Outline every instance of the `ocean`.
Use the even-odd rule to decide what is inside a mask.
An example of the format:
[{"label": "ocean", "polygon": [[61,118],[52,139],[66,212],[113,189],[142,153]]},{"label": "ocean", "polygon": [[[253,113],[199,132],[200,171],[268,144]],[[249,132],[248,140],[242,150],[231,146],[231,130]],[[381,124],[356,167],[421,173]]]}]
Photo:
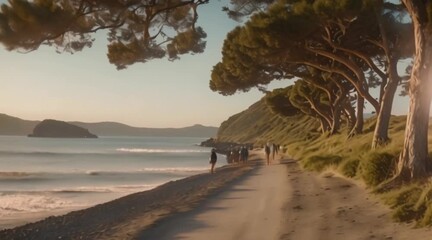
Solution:
[{"label": "ocean", "polygon": [[[16,215],[27,213],[35,213],[84,208],[108,201],[136,192],[148,190],[166,182],[209,171],[209,161],[210,149],[197,145],[206,139],[189,137],[101,137],[97,139],[65,139],[43,138],[30,138],[22,136],[0,136],[0,219],[12,218]],[[221,165],[222,161],[218,161],[217,165]]]}]

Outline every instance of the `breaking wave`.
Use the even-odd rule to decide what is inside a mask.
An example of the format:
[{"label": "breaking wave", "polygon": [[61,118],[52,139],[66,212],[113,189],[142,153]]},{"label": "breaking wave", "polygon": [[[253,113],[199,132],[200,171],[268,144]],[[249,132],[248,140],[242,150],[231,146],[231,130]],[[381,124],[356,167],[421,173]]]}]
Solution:
[{"label": "breaking wave", "polygon": [[209,151],[207,150],[187,149],[161,149],[141,148],[118,148],[117,151],[121,152],[140,153],[204,153]]},{"label": "breaking wave", "polygon": [[41,195],[29,194],[2,194],[0,197],[0,216],[6,216],[15,214],[21,212],[25,213],[32,212],[50,211],[60,209],[72,207],[80,207],[80,206],[69,200],[64,199],[57,197]]}]

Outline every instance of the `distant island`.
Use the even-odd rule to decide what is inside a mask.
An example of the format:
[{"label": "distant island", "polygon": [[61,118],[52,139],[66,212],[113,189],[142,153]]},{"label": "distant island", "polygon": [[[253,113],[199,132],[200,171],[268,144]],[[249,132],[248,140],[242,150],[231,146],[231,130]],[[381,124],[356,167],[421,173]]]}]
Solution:
[{"label": "distant island", "polygon": [[83,128],[63,121],[60,121],[48,119],[37,124],[33,130],[33,133],[28,135],[28,137],[38,137],[61,138],[97,138],[97,136],[89,132],[88,129]]},{"label": "distant island", "polygon": [[[92,133],[101,136],[142,136],[165,137],[195,137],[208,138],[216,136],[218,129],[217,127],[207,126],[196,124],[192,126],[180,128],[155,128],[133,127],[125,124],[114,122],[107,122],[89,123],[74,121],[76,122],[66,122],[74,125],[87,129]],[[42,121],[32,121],[26,120],[0,113],[0,135],[26,136],[33,131],[33,129]]]}]

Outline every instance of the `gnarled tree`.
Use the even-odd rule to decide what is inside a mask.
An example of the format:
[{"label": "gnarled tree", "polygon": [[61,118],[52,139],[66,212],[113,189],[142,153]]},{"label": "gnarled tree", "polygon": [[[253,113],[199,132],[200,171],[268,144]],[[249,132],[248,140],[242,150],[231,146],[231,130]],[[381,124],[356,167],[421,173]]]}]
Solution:
[{"label": "gnarled tree", "polygon": [[414,63],[412,67],[411,77],[409,81],[409,87],[410,103],[405,132],[404,145],[399,159],[398,168],[398,174],[395,180],[408,181],[423,179],[431,174],[432,168],[431,160],[428,155],[428,129],[430,106],[432,91],[432,1],[410,0],[401,0],[405,5],[413,23],[415,47],[415,52]]}]

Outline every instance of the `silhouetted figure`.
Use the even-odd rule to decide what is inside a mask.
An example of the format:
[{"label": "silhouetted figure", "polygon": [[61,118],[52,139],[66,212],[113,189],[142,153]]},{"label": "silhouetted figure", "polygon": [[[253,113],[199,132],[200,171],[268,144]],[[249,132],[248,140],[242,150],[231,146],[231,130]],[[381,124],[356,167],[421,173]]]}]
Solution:
[{"label": "silhouetted figure", "polygon": [[210,171],[213,175],[214,171],[214,168],[217,161],[217,155],[214,148],[211,151],[210,159],[211,169]]},{"label": "silhouetted figure", "polygon": [[244,149],[245,158],[245,162],[247,162],[248,161],[249,151],[247,146],[245,146]]},{"label": "silhouetted figure", "polygon": [[274,142],[271,146],[272,160],[275,160],[275,154],[277,157],[278,153],[278,144],[277,146]]},{"label": "silhouetted figure", "polygon": [[267,143],[269,144],[266,144],[264,148],[266,156],[267,164],[268,166],[270,162],[270,147],[269,145],[271,144]]},{"label": "silhouetted figure", "polygon": [[243,163],[247,161],[248,155],[248,151],[246,146],[242,146],[244,147],[241,147],[240,154],[240,159],[242,163],[243,161]]},{"label": "silhouetted figure", "polygon": [[232,157],[231,156],[232,152],[230,151],[228,151],[226,155],[226,159],[228,164],[232,163],[232,158],[231,160]]},{"label": "silhouetted figure", "polygon": [[232,150],[232,156],[231,154],[232,158],[232,162],[235,163],[239,162],[239,158],[240,154],[239,153],[239,149],[235,148]]}]

